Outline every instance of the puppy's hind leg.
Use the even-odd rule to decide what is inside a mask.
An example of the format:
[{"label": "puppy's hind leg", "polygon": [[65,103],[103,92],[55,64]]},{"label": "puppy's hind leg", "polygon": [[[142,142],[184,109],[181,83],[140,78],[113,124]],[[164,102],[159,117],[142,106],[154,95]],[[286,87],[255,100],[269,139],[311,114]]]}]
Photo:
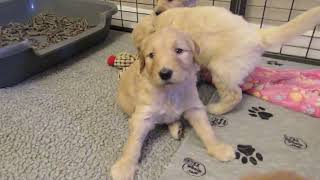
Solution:
[{"label": "puppy's hind leg", "polygon": [[219,102],[215,103],[211,103],[207,105],[207,109],[209,113],[217,115],[221,115],[226,113],[230,111],[237,105],[238,105],[242,98],[242,92],[240,88],[241,87],[236,87],[232,88],[228,87],[223,81],[218,78],[213,78],[213,81],[218,92],[220,98]]},{"label": "puppy's hind leg", "polygon": [[177,140],[180,140],[182,138],[183,134],[183,126],[181,121],[176,121],[176,122],[169,124],[168,123],[168,128],[172,137]]},{"label": "puppy's hind leg", "polygon": [[210,102],[207,106],[207,108],[208,112],[212,114],[219,115],[226,113],[230,111],[237,105],[238,105],[242,98],[242,91],[238,84],[238,79],[242,78],[236,77],[236,82],[234,76],[240,76],[241,75],[236,72],[230,72],[218,73],[214,68],[209,66],[210,71],[212,75],[212,80],[218,92],[220,99],[218,102],[214,103]]}]

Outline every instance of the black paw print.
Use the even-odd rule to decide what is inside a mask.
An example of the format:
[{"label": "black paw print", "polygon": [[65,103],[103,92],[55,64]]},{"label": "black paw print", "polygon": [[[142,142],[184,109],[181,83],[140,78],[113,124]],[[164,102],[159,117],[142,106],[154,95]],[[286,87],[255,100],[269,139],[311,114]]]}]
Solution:
[{"label": "black paw print", "polygon": [[201,163],[192,159],[193,158],[186,157],[188,158],[184,158],[183,163],[183,164],[182,168],[184,172],[192,176],[201,177],[199,176],[204,176],[206,173],[206,167]]},{"label": "black paw print", "polygon": [[257,152],[255,154],[255,148],[254,148],[250,145],[243,145],[239,144],[238,146],[237,144],[237,149],[235,155],[236,155],[236,159],[241,159],[241,161],[243,164],[247,164],[248,160],[249,160],[251,164],[256,165],[258,164],[258,161],[263,161],[263,157],[261,153]]},{"label": "black paw print", "polygon": [[307,143],[303,140],[301,138],[285,135],[284,136],[284,143],[288,146],[292,148],[300,150],[303,150],[307,149]]},{"label": "black paw print", "polygon": [[272,116],[273,118],[273,114],[266,112],[266,109],[262,107],[252,107],[252,108],[247,111],[249,111],[249,115],[253,117],[259,117],[264,120],[269,120]]},{"label": "black paw print", "polygon": [[215,118],[211,121],[210,122],[211,125],[217,127],[224,127],[228,125],[228,120],[224,117],[213,117]]},{"label": "black paw print", "polygon": [[284,64],[278,63],[278,61],[267,61],[267,64],[271,65],[282,66]]}]

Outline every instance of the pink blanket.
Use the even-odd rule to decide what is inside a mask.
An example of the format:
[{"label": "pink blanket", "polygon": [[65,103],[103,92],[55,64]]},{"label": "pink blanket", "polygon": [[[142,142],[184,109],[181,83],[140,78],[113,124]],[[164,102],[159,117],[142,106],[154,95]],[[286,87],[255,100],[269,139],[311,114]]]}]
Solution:
[{"label": "pink blanket", "polygon": [[249,76],[241,87],[243,91],[254,96],[281,106],[283,106],[299,112],[303,112],[312,116],[320,118],[320,69],[312,70],[293,70],[273,69],[261,67],[257,67]]}]

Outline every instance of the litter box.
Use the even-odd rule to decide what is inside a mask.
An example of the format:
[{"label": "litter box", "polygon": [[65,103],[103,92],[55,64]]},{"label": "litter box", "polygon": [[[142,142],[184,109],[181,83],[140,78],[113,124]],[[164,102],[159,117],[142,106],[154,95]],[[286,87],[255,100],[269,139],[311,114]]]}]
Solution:
[{"label": "litter box", "polygon": [[73,56],[77,53],[86,49],[100,42],[105,40],[109,32],[112,14],[113,15],[117,12],[117,8],[114,4],[102,1],[103,0],[0,0],[0,26],[5,25],[11,22],[17,22],[22,23],[30,21],[32,17],[42,12],[48,12],[53,13],[59,16],[65,16],[73,18],[85,18],[90,25],[94,25],[94,27],[86,30],[80,34],[57,43],[45,48],[37,50],[33,49],[29,40],[24,40],[18,43],[6,46],[0,48],[0,88],[2,88],[15,85],[31,76],[43,71]]}]

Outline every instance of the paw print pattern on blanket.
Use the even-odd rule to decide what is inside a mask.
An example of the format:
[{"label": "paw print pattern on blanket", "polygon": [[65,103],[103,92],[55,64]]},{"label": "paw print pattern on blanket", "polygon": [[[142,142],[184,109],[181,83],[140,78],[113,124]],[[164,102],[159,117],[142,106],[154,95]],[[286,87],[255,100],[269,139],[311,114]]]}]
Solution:
[{"label": "paw print pattern on blanket", "polygon": [[183,171],[189,175],[199,177],[204,176],[206,173],[206,167],[201,163],[191,158],[187,157],[186,158],[185,157],[183,161],[183,165],[182,167]]},{"label": "paw print pattern on blanket", "polygon": [[285,134],[284,137],[284,143],[288,146],[294,149],[303,150],[307,149],[307,143],[303,140],[300,138],[292,136],[289,136]]},{"label": "paw print pattern on blanket", "polygon": [[235,155],[236,155],[236,159],[240,160],[241,159],[242,164],[247,164],[249,159],[249,162],[254,165],[257,165],[258,163],[258,161],[263,161],[263,157],[261,153],[257,152],[256,152],[255,148],[252,147],[252,145],[243,145],[239,144],[238,146],[237,144],[237,149]]},{"label": "paw print pattern on blanket", "polygon": [[269,120],[272,116],[273,118],[273,114],[272,114],[268,112],[266,112],[266,109],[262,107],[258,106],[260,107],[252,107],[252,108],[247,111],[249,111],[249,115],[253,117],[258,117],[263,120]]},{"label": "paw print pattern on blanket", "polygon": [[228,124],[228,120],[224,117],[214,117],[212,121],[210,121],[210,123],[212,126],[221,128],[227,126]]}]

